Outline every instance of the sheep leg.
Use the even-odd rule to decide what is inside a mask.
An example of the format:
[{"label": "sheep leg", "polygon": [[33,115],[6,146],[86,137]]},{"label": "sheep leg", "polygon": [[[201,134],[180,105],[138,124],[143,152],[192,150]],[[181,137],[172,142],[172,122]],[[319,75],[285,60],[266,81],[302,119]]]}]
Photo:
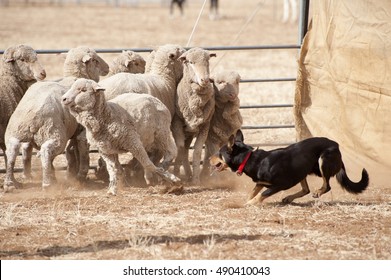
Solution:
[{"label": "sheep leg", "polygon": [[172,131],[177,149],[177,156],[174,163],[174,174],[179,177],[180,171],[180,167],[182,164],[183,157],[184,151],[183,151],[185,144],[185,136],[183,130],[183,124],[179,118],[177,117],[179,116],[174,115],[172,122]]},{"label": "sheep leg", "polygon": [[56,179],[55,174],[53,163],[54,158],[62,151],[60,143],[59,142],[52,139],[51,139],[47,141],[42,145],[41,144],[40,155],[43,175],[42,182],[42,189],[46,189],[51,186],[52,183],[56,183]]},{"label": "sheep leg", "polygon": [[175,142],[171,136],[169,137],[167,137],[167,139],[163,145],[163,146],[162,150],[164,151],[163,156],[163,160],[161,164],[163,170],[167,171],[169,167],[176,157],[177,155],[177,148],[175,144]]},{"label": "sheep leg", "polygon": [[201,177],[204,178],[208,177],[210,174],[210,164],[209,159],[214,153],[218,151],[219,147],[217,143],[213,143],[212,141],[208,141],[207,139],[205,146],[205,152],[204,156],[202,169],[201,173]]},{"label": "sheep leg", "polygon": [[199,134],[198,134],[194,145],[193,158],[193,173],[192,184],[196,185],[200,184],[200,168],[201,158],[203,146],[206,141],[208,134],[209,128],[209,124],[204,124],[200,129]]},{"label": "sheep leg", "polygon": [[148,172],[155,173],[161,177],[165,180],[171,182],[171,183],[175,183],[180,181],[180,179],[175,176],[162,168],[157,168],[150,159],[147,153],[143,147],[143,145],[141,141],[138,137],[134,137],[131,142],[131,146],[128,146],[127,150],[130,151],[133,155],[140,163],[143,167],[145,172],[147,173]]},{"label": "sheep leg", "polygon": [[32,177],[31,167],[32,153],[33,148],[32,143],[28,142],[30,143],[23,143],[22,146],[22,150],[23,168],[23,178],[26,179],[31,179]]},{"label": "sheep leg", "polygon": [[186,149],[183,145],[182,147],[178,147],[178,154],[175,160],[174,167],[174,173],[177,177],[180,173],[180,167],[183,166],[184,168],[185,173],[185,177],[187,181],[190,181],[192,174],[191,168],[189,162],[188,153],[188,149]]},{"label": "sheep leg", "polygon": [[174,162],[174,168],[173,173],[177,176],[181,175],[180,174],[180,165],[181,167],[183,160],[182,162],[183,146],[182,148],[178,147],[178,153],[176,158]]},{"label": "sheep leg", "polygon": [[3,155],[5,164],[7,163],[6,148],[6,147],[5,143],[1,144],[0,143],[0,148],[3,152]]},{"label": "sheep leg", "polygon": [[76,139],[72,138],[71,138],[68,143],[65,150],[65,154],[67,161],[67,173],[71,176],[75,176],[78,169],[79,164],[77,160],[77,155],[78,151],[76,151],[77,147],[76,143]]},{"label": "sheep leg", "polygon": [[[157,180],[155,177],[153,172],[145,170],[142,168],[137,168],[137,167],[141,167],[141,165],[139,163],[136,167],[135,173],[139,175],[141,175],[142,174],[147,186],[150,186],[154,184]],[[161,154],[157,151],[152,152],[154,153],[148,153],[148,155],[150,159],[155,166],[158,166],[159,162],[161,158]]]},{"label": "sheep leg", "polygon": [[78,153],[77,155],[79,164],[78,167],[77,179],[80,181],[84,181],[86,180],[89,168],[89,163],[90,159],[89,154],[89,144],[87,140],[86,133],[86,129],[85,131],[84,127],[80,134],[76,136]]},{"label": "sheep leg", "polygon": [[116,195],[117,191],[118,185],[122,186],[124,179],[123,175],[124,175],[123,169],[119,161],[118,154],[103,154],[102,152],[101,156],[104,160],[106,164],[108,173],[109,173],[109,186],[107,194]]},{"label": "sheep leg", "polygon": [[105,182],[109,182],[109,177],[107,169],[106,164],[102,157],[100,156],[98,160],[98,164],[96,169],[95,171],[95,175],[98,180],[101,180]]},{"label": "sheep leg", "polygon": [[20,187],[22,185],[18,182],[17,182],[14,176],[14,168],[17,155],[18,155],[21,144],[19,140],[15,138],[11,138],[9,142],[10,143],[7,143],[8,150],[7,148],[4,154],[5,155],[7,160],[6,163],[6,175],[4,179],[4,191],[7,192],[11,191],[16,188]]},{"label": "sheep leg", "polygon": [[[157,168],[151,160],[148,155],[144,148],[140,148],[133,151],[131,151],[133,155],[139,162],[143,167],[144,169],[144,178],[148,186],[153,184],[152,180],[153,174],[157,172]],[[138,141],[140,141],[136,146],[142,147],[141,141],[138,138]]]},{"label": "sheep leg", "polygon": [[178,153],[176,158],[174,162],[174,169],[173,173],[177,176],[179,176],[180,172],[180,167],[182,164],[182,156],[183,152],[182,151],[183,147],[181,148],[178,147]]},{"label": "sheep leg", "polygon": [[193,135],[191,135],[186,137],[184,149],[182,153],[182,164],[184,168],[185,174],[188,181],[190,181],[193,175],[193,173],[190,165],[189,154],[190,147],[193,139]]}]

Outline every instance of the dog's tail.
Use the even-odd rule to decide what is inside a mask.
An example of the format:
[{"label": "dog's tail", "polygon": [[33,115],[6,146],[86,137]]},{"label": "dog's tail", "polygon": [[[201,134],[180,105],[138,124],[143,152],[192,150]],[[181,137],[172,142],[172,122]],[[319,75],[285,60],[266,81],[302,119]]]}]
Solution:
[{"label": "dog's tail", "polygon": [[361,180],[358,182],[352,182],[348,177],[346,173],[345,167],[342,163],[342,167],[340,171],[336,174],[336,178],[340,185],[346,190],[351,193],[357,194],[363,192],[367,187],[369,183],[369,177],[367,172],[365,168],[362,171]]}]

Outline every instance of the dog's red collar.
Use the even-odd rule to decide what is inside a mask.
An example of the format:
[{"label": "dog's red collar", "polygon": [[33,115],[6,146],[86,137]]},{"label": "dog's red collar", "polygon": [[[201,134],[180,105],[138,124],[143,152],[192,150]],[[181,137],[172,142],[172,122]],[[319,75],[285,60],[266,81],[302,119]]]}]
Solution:
[{"label": "dog's red collar", "polygon": [[236,172],[237,175],[240,176],[242,175],[243,171],[244,168],[248,160],[252,153],[252,151],[249,151],[240,165],[237,171]]}]

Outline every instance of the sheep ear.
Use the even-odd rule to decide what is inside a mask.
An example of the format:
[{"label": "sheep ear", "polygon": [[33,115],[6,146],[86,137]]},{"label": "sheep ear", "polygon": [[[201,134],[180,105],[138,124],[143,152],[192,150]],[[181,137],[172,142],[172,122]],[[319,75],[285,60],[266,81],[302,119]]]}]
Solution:
[{"label": "sheep ear", "polygon": [[8,58],[4,58],[6,63],[10,63],[15,61],[16,60],[12,57]]},{"label": "sheep ear", "polygon": [[186,53],[184,53],[177,59],[179,60],[183,62],[183,63],[187,61],[186,58]]},{"label": "sheep ear", "polygon": [[91,60],[93,58],[88,54],[87,54],[83,56],[82,61],[84,63],[85,63]]},{"label": "sheep ear", "polygon": [[210,53],[209,56],[212,57],[216,57],[217,56],[216,53]]},{"label": "sheep ear", "polygon": [[7,63],[14,62],[15,60],[14,55],[15,49],[16,51],[15,47],[10,47],[7,49],[6,50],[3,55],[3,60]]},{"label": "sheep ear", "polygon": [[128,59],[126,59],[125,62],[125,67],[129,67],[132,63],[132,60]]},{"label": "sheep ear", "polygon": [[102,87],[98,84],[95,84],[91,87],[93,87],[94,92],[104,91],[106,89]]}]

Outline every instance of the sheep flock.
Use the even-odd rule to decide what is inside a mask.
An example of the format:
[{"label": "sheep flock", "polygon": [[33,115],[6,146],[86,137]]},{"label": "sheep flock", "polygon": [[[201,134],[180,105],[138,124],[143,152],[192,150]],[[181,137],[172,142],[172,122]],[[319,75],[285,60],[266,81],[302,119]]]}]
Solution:
[{"label": "sheep flock", "polygon": [[[115,195],[122,187],[132,184],[132,178],[127,177],[127,168],[134,169],[132,174],[142,173],[146,185],[163,184],[183,186],[185,184],[198,185],[207,180],[210,175],[208,160],[241,126],[243,122],[240,112],[239,88],[240,74],[234,71],[210,73],[209,61],[215,54],[198,47],[187,49],[175,44],[167,44],[156,48],[145,59],[133,51],[123,51],[108,64],[92,48],[81,46],[69,50],[65,56],[62,79],[54,81],[45,81],[46,73],[34,49],[26,45],[11,46],[3,54],[0,63],[0,110],[0,147],[3,151],[6,171],[3,182],[4,193],[23,186],[14,176],[16,160],[21,149],[23,170],[22,177],[23,182],[32,179],[31,161],[32,153],[35,148],[42,164],[42,189],[49,189],[56,183],[54,160],[59,154],[65,154],[67,162],[67,177],[82,182],[86,180],[108,180],[108,194]],[[95,164],[91,162],[89,151],[93,148],[98,150],[100,158]],[[124,164],[120,159],[120,154],[130,154],[132,164]],[[87,175],[93,165],[98,166],[94,174]]]}]

